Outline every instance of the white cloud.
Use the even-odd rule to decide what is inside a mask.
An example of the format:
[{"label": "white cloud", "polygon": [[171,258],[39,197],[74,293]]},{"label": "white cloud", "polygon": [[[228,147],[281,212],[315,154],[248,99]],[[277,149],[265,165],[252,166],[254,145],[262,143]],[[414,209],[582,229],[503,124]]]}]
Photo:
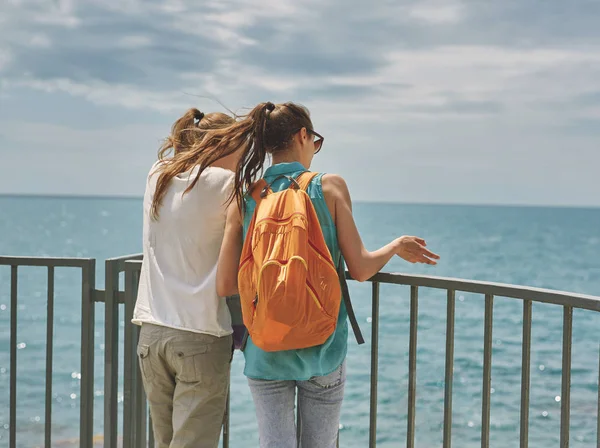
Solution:
[{"label": "white cloud", "polygon": [[[377,170],[377,176],[390,180],[389,194],[421,195],[423,201],[431,191],[410,191],[421,182],[410,175],[417,167],[431,168],[443,195],[454,197],[447,173],[453,171],[466,192],[492,170],[498,177],[511,175],[516,165],[522,183],[545,182],[542,189],[557,192],[549,180],[529,173],[539,168],[540,160],[549,160],[545,172],[560,176],[562,148],[588,155],[597,145],[591,122],[600,118],[600,32],[580,14],[558,22],[549,8],[534,8],[531,0],[507,2],[468,2],[460,0],[404,0],[397,2],[379,2],[296,0],[205,0],[201,5],[191,0],[92,0],[88,2],[32,0],[0,1],[0,94],[6,104],[16,104],[9,130],[5,116],[1,132],[30,152],[41,146],[59,148],[68,140],[65,150],[75,152],[82,141],[91,143],[84,150],[101,154],[106,145],[139,147],[140,152],[155,148],[156,134],[148,141],[149,130],[127,126],[127,116],[137,123],[147,119],[167,123],[190,106],[221,108],[213,101],[188,95],[213,96],[238,112],[263,100],[303,102],[310,108],[317,127],[330,141],[319,160],[323,169],[349,175],[364,199],[377,195],[356,167]],[[78,99],[57,107],[57,118],[40,115],[37,124],[19,125],[18,113],[42,102],[48,110],[68,96]],[[79,133],[78,111],[100,117],[101,132],[87,122]],[[106,170],[134,167],[138,160],[133,156],[119,164],[107,163]],[[588,128],[581,133],[560,131],[580,122]],[[56,123],[65,117],[65,126],[43,127],[44,121]],[[16,130],[35,128],[41,132],[23,135]],[[83,164],[86,156],[78,153],[74,158]],[[591,177],[592,163],[582,164]],[[405,167],[399,177],[394,164]],[[495,165],[499,153],[507,158]],[[145,133],[142,144],[135,133]]]},{"label": "white cloud", "polygon": [[433,0],[435,1],[425,0],[427,1],[421,1],[409,7],[408,12],[409,17],[421,21],[432,24],[454,24],[460,22],[464,15],[464,9],[462,4],[456,2],[440,1]]},{"label": "white cloud", "polygon": [[154,110],[158,112],[173,112],[186,106],[190,101],[186,101],[182,92],[173,90],[165,91],[148,91],[132,85],[115,84],[94,80],[84,83],[74,81],[67,78],[49,79],[23,78],[19,80],[5,82],[2,89],[9,89],[13,87],[23,87],[48,93],[65,93],[75,97],[80,97],[98,105],[115,105],[131,109],[139,109]]},{"label": "white cloud", "polygon": [[31,36],[29,40],[29,45],[33,47],[43,48],[47,48],[51,47],[52,43],[50,39],[47,35],[39,33]]},{"label": "white cloud", "polygon": [[[541,119],[548,114],[547,103],[569,102],[583,93],[600,89],[600,52],[595,49],[544,48],[523,50],[488,46],[447,46],[433,49],[394,51],[384,57],[386,62],[370,74],[322,75],[278,73],[266,67],[259,67],[233,59],[221,59],[211,72],[185,72],[176,76],[180,81],[163,88],[145,88],[130,84],[110,83],[93,79],[79,83],[68,78],[42,79],[31,77],[10,81],[6,89],[11,85],[49,92],[63,92],[102,105],[116,105],[132,109],[149,109],[163,112],[179,110],[190,101],[185,93],[217,96],[235,107],[247,105],[249,97],[262,101],[252,92],[259,92],[283,100],[302,98],[317,86],[327,102],[327,92],[340,87],[355,88],[361,100],[358,104],[355,97],[337,98],[334,107],[351,113],[368,108],[381,113],[389,120],[418,120],[452,116],[462,119],[500,113],[503,108],[509,113],[519,110],[524,114]],[[597,117],[597,111],[592,108],[577,108],[577,116]],[[568,110],[564,110],[560,119],[567,120],[572,118]],[[578,79],[577,83],[565,84],[565,79]]]},{"label": "white cloud", "polygon": [[1,72],[10,64],[11,60],[11,54],[9,50],[5,48],[0,48],[0,72]]},{"label": "white cloud", "polygon": [[129,49],[137,49],[147,47],[152,44],[152,40],[149,36],[139,35],[127,35],[119,38],[117,46],[122,48]]}]

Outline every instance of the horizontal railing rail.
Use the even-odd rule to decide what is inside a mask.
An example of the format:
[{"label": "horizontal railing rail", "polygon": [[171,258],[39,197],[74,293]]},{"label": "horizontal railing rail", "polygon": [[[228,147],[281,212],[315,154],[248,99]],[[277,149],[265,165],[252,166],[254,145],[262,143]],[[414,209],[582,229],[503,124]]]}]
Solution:
[{"label": "horizontal railing rail", "polygon": [[[600,297],[577,293],[525,286],[489,282],[419,275],[409,275],[398,273],[379,273],[370,279],[371,282],[421,287],[450,290],[509,298],[526,299],[538,302],[559,305],[567,305],[577,308],[595,311],[600,311]],[[352,279],[348,273],[347,278]]]}]

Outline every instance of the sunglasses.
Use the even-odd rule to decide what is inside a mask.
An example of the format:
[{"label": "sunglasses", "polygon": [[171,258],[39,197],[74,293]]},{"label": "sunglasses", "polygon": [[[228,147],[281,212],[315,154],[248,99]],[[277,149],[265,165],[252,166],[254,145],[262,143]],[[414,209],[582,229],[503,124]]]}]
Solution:
[{"label": "sunglasses", "polygon": [[307,128],[307,132],[315,137],[314,141],[315,149],[315,154],[319,153],[322,147],[324,141],[324,137],[313,130]]}]

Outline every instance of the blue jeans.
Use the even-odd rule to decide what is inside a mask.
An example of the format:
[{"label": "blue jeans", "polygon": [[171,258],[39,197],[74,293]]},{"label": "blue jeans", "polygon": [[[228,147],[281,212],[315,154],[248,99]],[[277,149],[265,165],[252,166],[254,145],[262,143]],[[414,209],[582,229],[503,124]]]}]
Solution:
[{"label": "blue jeans", "polygon": [[[335,448],[337,440],[346,374],[345,360],[335,371],[328,375],[319,377],[314,377],[307,381],[295,381],[259,380],[248,378],[249,385],[255,405],[259,431],[260,448],[298,448],[297,441],[299,439],[301,448]],[[296,394],[298,389],[298,409],[300,426],[297,432],[295,415],[294,411]]]}]

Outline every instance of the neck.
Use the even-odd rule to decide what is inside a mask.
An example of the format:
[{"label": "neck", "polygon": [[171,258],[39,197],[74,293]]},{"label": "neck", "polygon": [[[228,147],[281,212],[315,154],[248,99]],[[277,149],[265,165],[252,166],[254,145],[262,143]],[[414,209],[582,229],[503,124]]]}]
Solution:
[{"label": "neck", "polygon": [[211,164],[212,167],[216,167],[226,169],[235,172],[236,168],[237,161],[234,154],[227,156],[220,159]]},{"label": "neck", "polygon": [[274,164],[298,162],[300,163],[308,169],[306,165],[299,156],[296,151],[292,150],[288,150],[286,151],[282,151],[272,154],[272,163]]}]

